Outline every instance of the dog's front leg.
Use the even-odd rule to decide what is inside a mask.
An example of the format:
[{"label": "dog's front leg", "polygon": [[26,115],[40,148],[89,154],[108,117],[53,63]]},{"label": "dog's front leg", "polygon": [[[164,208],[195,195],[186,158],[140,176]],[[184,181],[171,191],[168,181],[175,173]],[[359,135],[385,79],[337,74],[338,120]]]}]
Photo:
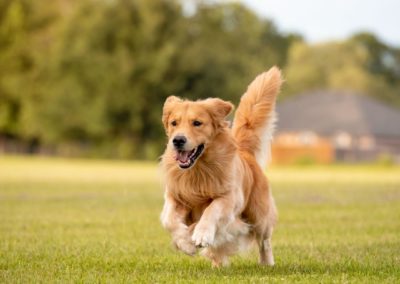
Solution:
[{"label": "dog's front leg", "polygon": [[223,223],[224,224],[228,224],[234,220],[234,207],[233,209],[234,202],[230,195],[222,197],[213,200],[203,213],[201,218],[194,230],[192,237],[194,244],[201,247],[215,246],[215,235],[219,226]]},{"label": "dog's front leg", "polygon": [[196,252],[196,248],[192,242],[190,238],[188,227],[185,223],[186,218],[190,211],[184,206],[178,203],[174,198],[169,195],[168,191],[166,191],[165,196],[165,201],[163,209],[161,215],[161,222],[164,228],[165,228],[171,233],[173,240],[175,246],[180,250],[189,255],[194,255]]}]

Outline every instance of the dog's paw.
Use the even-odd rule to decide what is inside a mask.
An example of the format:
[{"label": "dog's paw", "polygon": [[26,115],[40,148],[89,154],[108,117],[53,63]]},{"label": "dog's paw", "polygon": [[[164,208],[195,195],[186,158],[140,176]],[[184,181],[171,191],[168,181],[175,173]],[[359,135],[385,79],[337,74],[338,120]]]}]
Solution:
[{"label": "dog's paw", "polygon": [[188,239],[183,238],[176,240],[174,243],[177,249],[183,252],[188,255],[192,256],[196,254],[196,249],[195,245]]},{"label": "dog's paw", "polygon": [[228,226],[227,231],[231,234],[236,235],[234,236],[241,235],[245,235],[249,234],[250,229],[250,225],[247,224],[238,218]]},{"label": "dog's paw", "polygon": [[211,246],[214,244],[215,238],[215,228],[202,226],[200,224],[195,227],[192,237],[192,240],[197,247],[206,247]]}]

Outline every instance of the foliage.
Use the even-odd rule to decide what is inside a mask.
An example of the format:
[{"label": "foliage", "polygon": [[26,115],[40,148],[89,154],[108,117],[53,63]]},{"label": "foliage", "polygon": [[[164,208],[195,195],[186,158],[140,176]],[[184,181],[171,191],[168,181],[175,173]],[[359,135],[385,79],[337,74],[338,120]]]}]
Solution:
[{"label": "foliage", "polygon": [[58,1],[0,0],[0,140],[10,139],[58,154],[129,158],[154,158],[161,154],[164,142],[164,133],[160,122],[161,108],[166,97],[173,94],[194,99],[218,96],[236,103],[248,84],[256,74],[274,65],[284,68],[287,84],[283,94],[291,95],[313,88],[351,88],[399,105],[400,69],[400,50],[383,43],[371,34],[363,33],[356,35],[345,42],[311,46],[302,41],[301,36],[281,33],[271,21],[257,17],[254,13],[237,3],[210,3],[206,1],[194,1],[196,8],[192,14],[184,14],[181,0],[88,0],[84,1],[68,0]]},{"label": "foliage", "polygon": [[315,158],[309,155],[305,155],[298,158],[298,159],[294,161],[293,165],[300,167],[303,166],[309,166],[317,164],[317,161],[316,163]]},{"label": "foliage", "polygon": [[395,165],[396,163],[395,159],[391,156],[387,154],[382,154],[377,158],[376,162],[378,165],[390,167]]},{"label": "foliage", "polygon": [[286,76],[287,84],[286,95],[292,95],[312,89],[327,89],[350,90],[357,91],[361,94],[366,94],[396,105],[400,106],[400,59],[398,56],[400,49],[391,48],[378,41],[373,35],[364,33],[356,35],[347,41],[341,42],[333,42],[315,45],[311,46],[303,42],[297,42],[290,47],[288,63],[286,69]]}]

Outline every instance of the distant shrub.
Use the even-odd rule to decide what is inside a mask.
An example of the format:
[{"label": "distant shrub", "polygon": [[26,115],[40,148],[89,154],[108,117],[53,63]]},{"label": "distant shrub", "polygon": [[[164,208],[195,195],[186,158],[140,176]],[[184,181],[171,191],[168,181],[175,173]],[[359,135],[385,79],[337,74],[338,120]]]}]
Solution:
[{"label": "distant shrub", "polygon": [[384,153],[379,155],[376,161],[377,164],[383,166],[392,166],[396,163],[395,162],[394,158],[390,155],[386,153]]},{"label": "distant shrub", "polygon": [[316,163],[316,162],[315,158],[309,155],[305,155],[296,159],[293,164],[298,166],[302,166],[315,165]]}]

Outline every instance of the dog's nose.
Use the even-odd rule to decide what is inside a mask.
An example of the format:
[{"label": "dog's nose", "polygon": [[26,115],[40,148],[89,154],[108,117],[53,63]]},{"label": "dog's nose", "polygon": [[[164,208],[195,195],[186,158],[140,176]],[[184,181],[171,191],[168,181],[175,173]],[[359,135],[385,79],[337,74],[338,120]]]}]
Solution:
[{"label": "dog's nose", "polygon": [[182,148],[187,141],[186,137],[184,136],[176,136],[175,138],[174,136],[173,142],[172,140],[174,146],[178,149]]}]

